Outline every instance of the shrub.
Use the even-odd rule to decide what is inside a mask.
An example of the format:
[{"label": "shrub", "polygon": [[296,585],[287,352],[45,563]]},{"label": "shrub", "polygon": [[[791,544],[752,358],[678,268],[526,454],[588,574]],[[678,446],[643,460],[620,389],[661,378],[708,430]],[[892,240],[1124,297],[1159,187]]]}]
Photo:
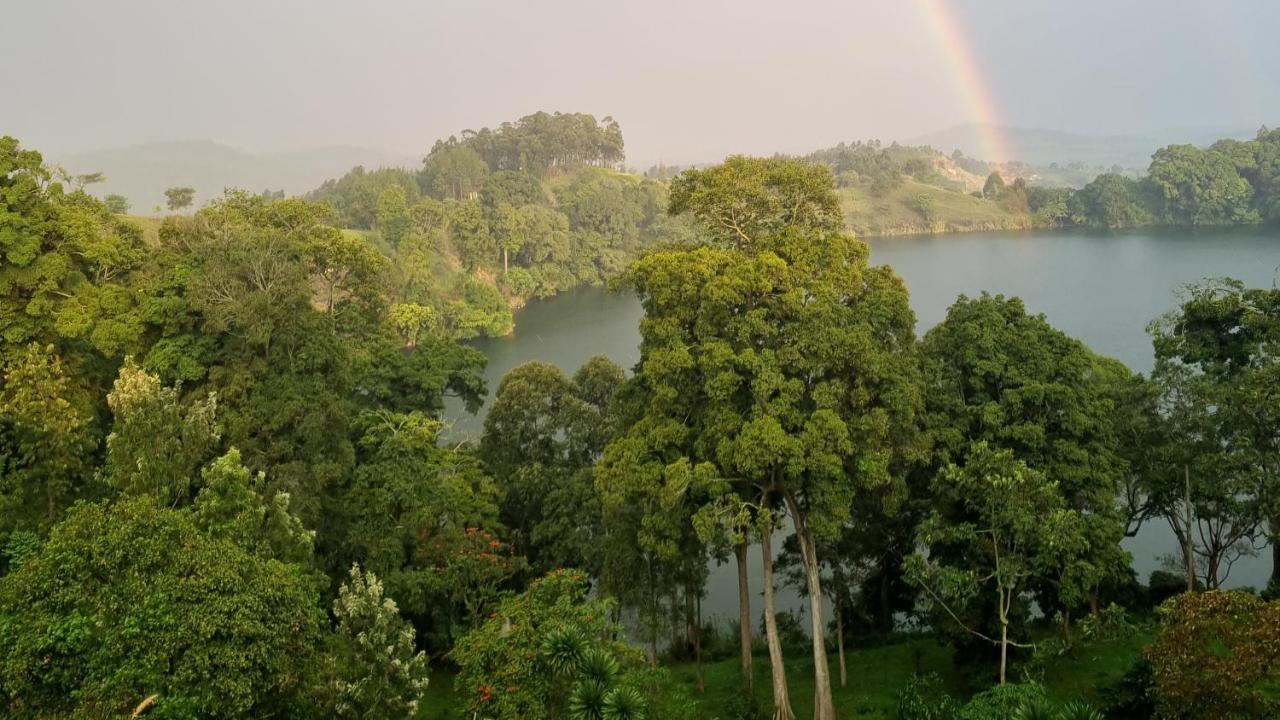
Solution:
[{"label": "shrub", "polygon": [[1145,659],[1139,659],[1116,681],[1100,689],[1100,695],[1103,702],[1105,717],[1115,720],[1149,720],[1155,717],[1156,707],[1156,695],[1153,666]]},{"label": "shrub", "polygon": [[1094,641],[1107,641],[1128,638],[1133,636],[1136,628],[1129,622],[1125,609],[1115,604],[1111,604],[1094,615],[1088,616],[1081,620],[1080,625],[1081,631],[1085,638]]},{"label": "shrub", "polygon": [[952,697],[946,693],[939,676],[932,674],[912,676],[902,691],[898,692],[895,719],[900,720],[953,720],[958,717],[958,705]]},{"label": "shrub", "polygon": [[1184,575],[1161,570],[1151,572],[1148,585],[1148,592],[1151,605],[1156,608],[1169,598],[1182,593],[1186,591],[1186,580]]},{"label": "shrub", "polygon": [[1276,717],[1280,712],[1280,698],[1276,692],[1280,674],[1280,602],[1267,603],[1255,595],[1238,591],[1212,591],[1201,593],[1187,593],[1171,598],[1160,607],[1161,625],[1157,639],[1145,652],[1153,667],[1161,715],[1172,720],[1199,718],[1210,720],[1226,719],[1236,715],[1247,717]]},{"label": "shrub", "polygon": [[607,641],[617,629],[610,620],[611,607],[606,601],[588,600],[589,581],[585,573],[575,570],[556,570],[532,582],[523,593],[501,600],[497,609],[481,626],[461,638],[451,655],[461,668],[456,684],[468,699],[470,708],[481,716],[503,720],[509,718],[546,718],[551,702],[564,699],[556,695],[562,668],[575,664],[584,647],[571,642],[581,636],[584,645],[594,646]]},{"label": "shrub", "polygon": [[957,720],[1010,720],[1026,706],[1042,704],[1046,697],[1043,688],[1037,684],[1026,684],[1010,683],[997,686],[976,695],[964,707],[957,716]]}]

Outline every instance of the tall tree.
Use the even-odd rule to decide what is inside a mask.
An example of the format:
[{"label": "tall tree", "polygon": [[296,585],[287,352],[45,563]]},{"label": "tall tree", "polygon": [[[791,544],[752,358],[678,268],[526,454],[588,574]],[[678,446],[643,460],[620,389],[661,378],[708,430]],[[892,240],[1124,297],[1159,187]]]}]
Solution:
[{"label": "tall tree", "polygon": [[677,248],[650,253],[635,264],[627,277],[646,308],[637,385],[647,402],[627,441],[647,445],[647,456],[671,493],[703,492],[758,508],[765,578],[765,617],[774,673],[776,716],[791,717],[773,617],[771,540],[779,510],[788,513],[800,542],[810,600],[815,672],[815,718],[835,717],[825,643],[818,541],[838,533],[859,488],[882,488],[900,483],[899,467],[913,455],[912,429],[920,396],[914,351],[913,318],[902,283],[887,269],[867,266],[867,246],[844,234],[828,168],[789,160],[734,157],[721,166],[684,174],[672,189],[671,212],[690,211],[717,247]]}]

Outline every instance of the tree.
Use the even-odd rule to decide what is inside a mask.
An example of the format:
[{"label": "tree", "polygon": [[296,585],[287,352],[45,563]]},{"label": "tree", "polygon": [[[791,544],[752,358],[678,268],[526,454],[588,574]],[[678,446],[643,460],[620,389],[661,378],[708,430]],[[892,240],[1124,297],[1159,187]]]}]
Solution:
[{"label": "tree", "polygon": [[180,399],[180,387],[163,387],[158,378],[141,369],[128,356],[107,399],[108,406],[114,416],[112,431],[107,438],[107,455],[99,476],[107,485],[122,494],[149,494],[164,505],[173,506],[189,504],[193,497],[199,468],[212,452],[219,437],[216,421],[217,409],[216,395],[186,403]]},{"label": "tree", "polygon": [[298,702],[299,668],[307,666],[318,640],[322,617],[311,585],[297,567],[254,556],[229,540],[211,539],[199,530],[188,512],[159,508],[151,498],[128,498],[110,506],[82,504],[73,509],[34,556],[0,581],[0,688],[8,716],[18,718],[125,717],[145,699],[151,699],[158,715],[218,718],[252,718],[285,713]]},{"label": "tree", "polygon": [[175,212],[191,206],[194,200],[195,190],[189,187],[171,187],[165,191],[166,201],[168,209]]},{"label": "tree", "polygon": [[988,176],[984,184],[982,192],[982,196],[987,199],[996,200],[1000,199],[1006,188],[1005,182],[998,171],[992,171]]},{"label": "tree", "polygon": [[309,566],[312,560],[315,532],[305,528],[300,520],[290,509],[290,498],[285,492],[267,495],[265,474],[260,472],[255,475],[242,465],[239,451],[233,448],[201,470],[201,487],[192,504],[193,516],[198,527],[211,537],[230,540],[259,556]]},{"label": "tree", "polygon": [[1137,227],[1150,224],[1155,220],[1146,207],[1143,186],[1133,179],[1118,174],[1107,173],[1099,176],[1072,195],[1067,202],[1067,210],[1073,223],[1114,229]]},{"label": "tree", "polygon": [[[1180,307],[1150,325],[1157,362],[1154,376],[1164,391],[1164,413],[1173,433],[1168,459],[1181,458],[1164,466],[1163,481],[1153,494],[1164,499],[1164,513],[1176,527],[1178,514],[1174,506],[1183,485],[1189,486],[1192,505],[1197,505],[1202,523],[1214,528],[1199,549],[1207,564],[1206,578],[1212,588],[1220,581],[1219,567],[1229,571],[1230,560],[1241,552],[1240,544],[1250,539],[1256,527],[1269,523],[1269,535],[1276,537],[1276,502],[1280,495],[1280,413],[1276,413],[1277,383],[1280,372],[1276,351],[1280,346],[1280,291],[1273,289],[1246,289],[1241,282],[1224,278],[1188,288]],[[1280,557],[1278,553],[1271,577],[1280,579]]]},{"label": "tree", "polygon": [[377,226],[382,236],[393,248],[398,246],[409,228],[410,220],[407,197],[403,188],[399,185],[389,185],[378,195],[377,210]]},{"label": "tree", "polygon": [[543,652],[544,645],[557,633],[571,630],[592,645],[606,647],[616,630],[610,619],[613,610],[609,601],[589,597],[590,584],[584,572],[572,570],[556,570],[534,581],[521,593],[502,600],[491,617],[459,641],[451,654],[461,669],[456,683],[474,712],[501,720],[538,720],[553,717],[554,710],[562,707],[567,694],[556,694],[562,688],[556,653]]},{"label": "tree", "polygon": [[77,348],[77,355],[117,355],[138,347],[143,330],[136,291],[129,282],[145,258],[140,228],[111,214],[101,203],[82,192],[67,193],[43,164],[40,153],[22,149],[14,138],[0,137],[0,264],[0,356],[9,356],[31,341],[42,343],[84,341]]},{"label": "tree", "polygon": [[[672,189],[671,212],[691,211],[703,231],[723,247],[677,248],[650,253],[634,264],[628,276],[646,310],[637,385],[645,403],[616,454],[606,452],[600,473],[643,473],[659,479],[667,494],[697,503],[698,494],[758,509],[765,576],[765,616],[773,663],[776,713],[790,717],[772,608],[772,537],[779,507],[790,515],[802,550],[814,633],[815,717],[834,717],[825,645],[818,541],[838,533],[859,490],[889,487],[901,482],[899,471],[912,457],[914,414],[920,399],[914,352],[913,319],[901,281],[887,269],[866,266],[867,247],[843,233],[829,170],[797,161],[736,158],[709,170],[686,172]],[[670,503],[656,506],[670,514]]]},{"label": "tree", "polygon": [[[485,609],[480,601],[467,608],[453,594],[467,589],[449,587],[444,574],[454,559],[465,562],[474,549],[467,534],[478,528],[497,528],[497,489],[470,455],[436,445],[442,423],[420,412],[398,413],[383,410],[363,412],[352,426],[357,438],[357,463],[351,478],[338,495],[342,553],[334,553],[343,564],[356,563],[383,578],[389,595],[432,644],[446,646]],[[520,570],[519,566],[509,561],[507,568],[495,568],[509,578]],[[473,576],[489,583],[488,577]]]},{"label": "tree", "polygon": [[108,194],[103,200],[104,204],[109,211],[116,214],[127,214],[130,209],[130,204],[128,200],[125,196],[118,194]]},{"label": "tree", "polygon": [[1196,226],[1258,223],[1260,219],[1256,211],[1252,209],[1253,188],[1240,174],[1229,156],[1217,150],[1202,150],[1191,145],[1173,145],[1158,150],[1154,155],[1148,172],[1149,180],[1163,199],[1166,221],[1177,225]]},{"label": "tree", "polygon": [[11,359],[3,368],[3,381],[0,385],[0,465],[0,538],[17,530],[47,531],[87,489],[93,452],[98,444],[90,396],[77,383],[66,363],[52,348],[32,344],[20,355]]},{"label": "tree", "polygon": [[[963,468],[952,464],[935,481],[934,491],[939,507],[959,512],[933,511],[920,526],[916,544],[924,551],[908,558],[908,576],[965,631],[1000,648],[999,681],[1002,686],[1007,679],[1008,647],[1028,647],[1009,637],[1010,617],[1020,596],[1044,566],[1058,562],[1057,553],[1075,553],[1082,542],[1083,527],[1079,516],[1070,510],[1057,485],[1016,458],[1010,450],[993,450],[984,443],[976,444]],[[1000,633],[996,639],[965,623],[958,614],[983,593],[994,594]],[[948,561],[948,557],[963,557],[963,562]],[[962,514],[967,520],[960,522],[951,519]]]},{"label": "tree", "polygon": [[694,169],[683,172],[671,184],[669,211],[673,214],[690,213],[703,231],[718,245],[752,251],[766,236],[792,229],[797,232],[829,233],[839,231],[844,225],[838,199],[831,190],[832,182],[830,171],[826,167],[785,159],[765,159],[731,156],[722,164],[703,170]]},{"label": "tree", "polygon": [[[1089,598],[1091,608],[1099,585],[1131,564],[1119,545],[1125,526],[1116,504],[1123,467],[1117,454],[1109,380],[1116,367],[1105,363],[1080,342],[1051,327],[1042,316],[1027,314],[1020,299],[984,294],[977,298],[960,297],[948,310],[945,320],[926,335],[924,342],[930,388],[928,395],[936,469],[955,464],[963,467],[975,443],[984,442],[994,449],[1009,449],[1017,459],[1058,485],[1069,509],[1078,514],[1090,539],[1087,557],[1061,555],[1062,565],[1046,566],[1034,585],[1042,607],[1059,606],[1067,632],[1072,610]],[[951,519],[963,523],[963,515]]]},{"label": "tree", "polygon": [[374,574],[365,572],[357,565],[352,565],[348,580],[341,585],[333,607],[333,614],[338,623],[332,645],[334,667],[333,691],[335,696],[332,711],[334,717],[373,720],[413,717],[427,685],[428,658],[424,652],[415,652],[415,633],[412,625],[400,618],[395,601],[384,597],[382,585]]},{"label": "tree", "polygon": [[484,185],[489,169],[484,160],[476,151],[451,137],[446,141],[438,141],[425,159],[417,178],[423,193],[439,199],[465,200],[474,199]]},{"label": "tree", "polygon": [[500,517],[517,551],[528,558],[538,573],[558,567],[580,568],[597,577],[601,569],[601,510],[592,479],[592,469],[612,435],[611,429],[615,422],[609,408],[624,379],[623,370],[606,358],[598,355],[587,362],[571,379],[552,364],[529,362],[508,372],[499,385],[485,422],[479,450],[481,458],[502,493]]}]

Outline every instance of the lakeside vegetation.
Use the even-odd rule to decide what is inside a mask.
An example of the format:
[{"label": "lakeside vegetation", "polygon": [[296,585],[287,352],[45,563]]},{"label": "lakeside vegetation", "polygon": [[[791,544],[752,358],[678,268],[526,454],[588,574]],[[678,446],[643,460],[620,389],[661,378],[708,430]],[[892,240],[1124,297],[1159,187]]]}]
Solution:
[{"label": "lakeside vegetation", "polygon": [[[420,173],[356,170],[305,199],[231,191],[192,214],[138,224],[57,175],[13,138],[0,138],[0,705],[7,717],[321,718],[898,718],[1265,718],[1280,710],[1280,553],[1268,588],[1222,591],[1231,563],[1280,529],[1280,291],[1221,279],[1198,284],[1150,328],[1157,366],[1143,377],[1059,331],[1012,296],[958,297],[940,325],[919,337],[905,284],[848,231],[849,193],[938,192],[1029,212],[1094,202],[1092,191],[1047,190],[988,174],[974,198],[966,160],[918,148],[844,146],[809,159],[736,157],[659,182],[614,171],[623,147],[617,124],[579,115],[540,115],[436,144]],[[570,375],[547,363],[524,364],[503,377],[477,443],[441,442],[443,398],[453,395],[474,411],[484,395],[481,355],[457,339],[505,331],[519,299],[604,280],[635,291],[644,307],[640,361],[629,370],[598,356]],[[1276,132],[1209,151],[1163,150],[1141,187],[1179,189],[1147,210],[1188,225],[1270,220]],[[1179,541],[1170,569],[1138,579],[1120,542],[1148,522],[1168,525]],[[711,560],[735,563],[741,592],[736,624],[711,626],[701,612]],[[775,589],[786,582],[808,598],[802,619],[778,610]],[[175,212],[194,204],[189,187],[168,194]],[[747,564],[761,566],[765,582],[752,586]]]}]

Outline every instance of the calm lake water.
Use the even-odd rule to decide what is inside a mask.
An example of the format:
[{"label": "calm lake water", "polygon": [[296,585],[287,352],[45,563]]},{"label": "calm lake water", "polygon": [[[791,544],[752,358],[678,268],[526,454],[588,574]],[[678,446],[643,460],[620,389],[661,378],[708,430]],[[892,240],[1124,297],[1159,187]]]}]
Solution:
[{"label": "calm lake water", "polygon": [[[1271,286],[1280,281],[1280,233],[1253,229],[1197,232],[1155,231],[1108,233],[1069,231],[967,234],[870,240],[873,264],[890,264],[908,285],[920,336],[944,318],[946,309],[961,294],[976,295],[984,290],[1021,297],[1030,312],[1043,313],[1051,324],[1088,344],[1096,352],[1115,357],[1136,371],[1148,372],[1153,364],[1151,345],[1145,329],[1149,321],[1177,306],[1179,289],[1204,278],[1232,276],[1251,286]],[[492,392],[505,372],[526,361],[550,361],[571,373],[592,355],[605,354],[628,370],[638,361],[638,323],[643,313],[634,295],[614,295],[601,288],[585,288],[530,304],[518,313],[513,335],[474,343],[489,358],[485,376]],[[1126,544],[1141,579],[1161,566],[1160,558],[1174,551],[1172,535],[1162,523],[1151,523]],[[712,570],[705,607],[706,614],[737,618],[736,573],[732,563]],[[1226,584],[1264,586],[1270,570],[1269,553],[1240,561],[1232,570]],[[445,408],[457,437],[476,437],[484,415],[468,416],[456,403]],[[797,594],[780,588],[779,607],[800,607]],[[760,588],[758,553],[753,553],[753,594]]]}]

